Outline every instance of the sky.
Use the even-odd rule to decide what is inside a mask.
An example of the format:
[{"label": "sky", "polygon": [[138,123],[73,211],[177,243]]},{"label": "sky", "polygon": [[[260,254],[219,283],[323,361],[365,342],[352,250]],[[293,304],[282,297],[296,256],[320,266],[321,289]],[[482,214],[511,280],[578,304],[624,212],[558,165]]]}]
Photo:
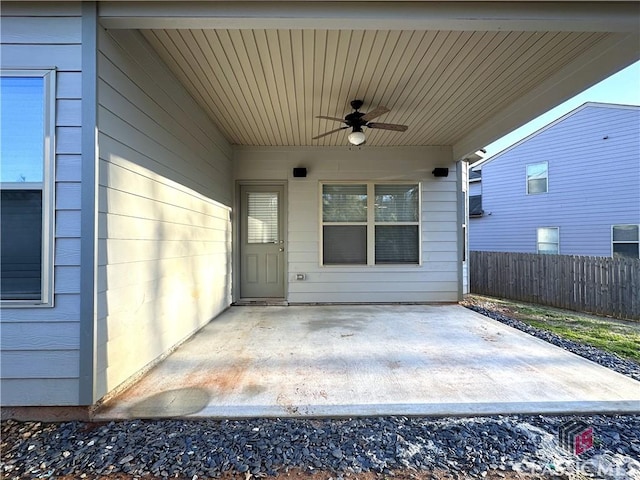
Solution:
[{"label": "sky", "polygon": [[554,108],[519,128],[490,144],[485,147],[486,153],[484,158],[489,158],[534,132],[550,123],[586,102],[597,102],[636,105],[640,105],[640,61],[638,61]]}]

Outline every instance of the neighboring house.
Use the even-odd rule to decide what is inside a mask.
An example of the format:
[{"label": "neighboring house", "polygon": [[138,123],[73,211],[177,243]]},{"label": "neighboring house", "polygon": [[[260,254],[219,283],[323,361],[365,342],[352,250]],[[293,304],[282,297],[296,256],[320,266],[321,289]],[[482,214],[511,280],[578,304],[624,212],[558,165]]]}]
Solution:
[{"label": "neighboring house", "polygon": [[[578,91],[635,61],[640,56],[634,3],[583,6],[580,1],[557,9],[526,2],[521,5],[447,2],[335,2],[260,2],[3,2],[0,33],[2,72],[2,208],[1,401],[3,406],[92,405],[122,387],[235,302],[298,303],[457,302],[464,290],[467,157],[484,145]],[[363,113],[385,104],[392,110],[374,121],[410,125],[406,132],[365,129],[366,146],[349,147],[340,121],[349,111],[349,100],[364,98]]]},{"label": "neighboring house", "polygon": [[586,103],[500,153],[474,165],[470,175],[469,208],[469,242],[471,250],[579,255],[611,257],[619,256],[640,258],[640,107],[597,103]]}]

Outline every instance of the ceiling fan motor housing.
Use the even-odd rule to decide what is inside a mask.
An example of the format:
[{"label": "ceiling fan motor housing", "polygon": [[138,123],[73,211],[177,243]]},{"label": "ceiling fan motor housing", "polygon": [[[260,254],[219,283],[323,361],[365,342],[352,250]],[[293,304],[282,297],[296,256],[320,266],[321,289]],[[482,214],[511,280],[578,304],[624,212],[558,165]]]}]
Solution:
[{"label": "ceiling fan motor housing", "polygon": [[367,122],[360,119],[366,114],[358,111],[349,114],[345,116],[345,122],[348,126],[353,127],[358,127],[360,128],[366,124]]}]

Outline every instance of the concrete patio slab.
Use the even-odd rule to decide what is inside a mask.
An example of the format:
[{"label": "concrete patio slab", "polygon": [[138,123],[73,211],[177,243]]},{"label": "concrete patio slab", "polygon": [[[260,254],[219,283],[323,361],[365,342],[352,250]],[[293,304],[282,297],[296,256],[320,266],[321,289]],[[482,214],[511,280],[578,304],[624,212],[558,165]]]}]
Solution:
[{"label": "concrete patio slab", "polygon": [[126,391],[101,407],[95,414],[95,420],[170,417],[261,417],[392,415],[470,415],[536,413],[640,412],[640,383],[552,345],[457,305],[344,305],[340,306],[232,307],[214,320]]}]

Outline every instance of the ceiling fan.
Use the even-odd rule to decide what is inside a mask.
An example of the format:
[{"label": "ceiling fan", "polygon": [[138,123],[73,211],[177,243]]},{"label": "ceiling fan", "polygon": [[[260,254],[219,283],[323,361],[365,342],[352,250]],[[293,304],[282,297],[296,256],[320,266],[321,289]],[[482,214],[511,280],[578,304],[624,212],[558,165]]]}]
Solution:
[{"label": "ceiling fan", "polygon": [[347,137],[350,143],[357,146],[363,144],[366,140],[363,130],[364,127],[375,129],[380,129],[404,132],[409,128],[405,125],[373,122],[369,121],[391,111],[387,107],[379,106],[370,112],[364,113],[359,111],[363,104],[363,100],[354,100],[350,102],[354,112],[347,114],[344,119],[327,116],[317,116],[316,118],[338,121],[347,125],[321,134],[313,138],[314,140],[334,133],[345,129],[352,128],[352,133]]}]

